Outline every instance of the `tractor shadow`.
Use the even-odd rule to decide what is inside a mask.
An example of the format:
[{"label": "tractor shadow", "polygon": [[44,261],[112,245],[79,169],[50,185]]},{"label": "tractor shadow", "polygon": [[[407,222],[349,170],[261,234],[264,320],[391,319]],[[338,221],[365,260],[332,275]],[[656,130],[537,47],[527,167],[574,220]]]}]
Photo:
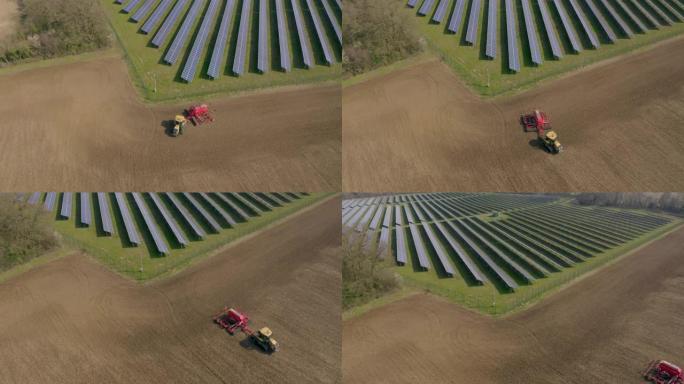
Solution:
[{"label": "tractor shadow", "polygon": [[175,120],[163,120],[160,124],[160,125],[164,130],[165,134],[169,137],[174,138],[173,131],[175,124]]},{"label": "tractor shadow", "polygon": [[528,143],[530,147],[537,149],[543,152],[547,152],[547,151],[543,145],[541,143],[539,139],[535,138],[536,139],[531,139]]},{"label": "tractor shadow", "polygon": [[269,356],[273,354],[264,350],[256,345],[252,341],[249,336],[245,336],[239,343],[239,344],[243,349],[251,351],[255,351],[263,355]]}]

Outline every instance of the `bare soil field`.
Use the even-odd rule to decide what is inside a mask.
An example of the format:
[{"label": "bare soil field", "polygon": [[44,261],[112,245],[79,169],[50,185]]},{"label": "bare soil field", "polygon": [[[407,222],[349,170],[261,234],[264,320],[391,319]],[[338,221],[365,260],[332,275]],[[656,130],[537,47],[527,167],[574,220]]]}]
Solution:
[{"label": "bare soil field", "polygon": [[118,58],[101,58],[96,60],[0,75],[0,113],[4,116],[0,131],[0,163],[0,186],[17,190],[243,190],[337,190],[340,186],[341,136],[340,132],[341,92],[339,86],[321,86],[295,90],[285,90],[208,101],[215,114],[215,122],[208,126],[188,127],[185,136],[170,138],[162,124],[189,106],[187,102],[174,105],[149,106],[139,101],[122,60]]},{"label": "bare soil field", "polygon": [[[483,100],[465,87],[447,66],[437,61],[417,65],[343,89],[343,190],[348,191],[400,192],[449,190],[470,191],[609,191],[684,190],[684,75],[684,38],[679,38],[656,46],[649,50],[608,61],[543,84],[529,91],[512,96]],[[549,155],[536,145],[536,133],[524,133],[519,123],[519,115],[539,107],[548,113],[566,151],[558,156]]]},{"label": "bare soil field", "polygon": [[19,14],[16,0],[0,0],[0,44],[9,36],[13,35],[18,21]]},{"label": "bare soil field", "polygon": [[343,381],[349,383],[413,383],[420,382],[533,383],[639,383],[641,372],[650,360],[660,358],[681,363],[684,349],[679,336],[684,328],[684,270],[683,257],[684,229],[680,229],[648,245],[614,264],[557,293],[526,311],[504,318],[495,319],[470,312],[429,294],[419,294],[372,311],[343,324]]},{"label": "bare soil field", "polygon": [[[340,300],[341,278],[339,269],[340,199],[334,198],[227,250],[170,278],[143,285],[119,277],[84,255],[73,255],[34,269],[0,285],[0,357],[3,383],[105,383],[157,382],[190,383],[331,383],[340,381]],[[253,327],[271,326],[282,350],[273,355],[264,354],[239,334],[231,336],[212,323],[212,315],[226,305],[234,306],[251,315]]]}]

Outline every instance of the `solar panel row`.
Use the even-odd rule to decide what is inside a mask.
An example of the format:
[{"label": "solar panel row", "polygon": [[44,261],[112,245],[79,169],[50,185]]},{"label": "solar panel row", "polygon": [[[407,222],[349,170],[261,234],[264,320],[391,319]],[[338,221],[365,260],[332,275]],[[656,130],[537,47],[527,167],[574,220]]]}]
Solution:
[{"label": "solar panel row", "polygon": [[166,207],[156,193],[148,193],[155,206],[162,216],[166,225],[171,231],[178,243],[185,247],[188,243],[188,241],[183,233],[180,229],[178,224],[171,214],[168,211]]},{"label": "solar panel row", "polygon": [[194,79],[201,54],[205,47],[210,29],[213,23],[219,4],[219,0],[210,0],[209,6],[206,12],[194,42],[189,56],[182,72],[181,77],[185,81],[190,82]]},{"label": "solar panel row", "polygon": [[486,48],[485,55],[493,60],[496,56],[497,46],[498,20],[498,16],[499,0],[489,0],[488,14],[487,25],[487,35]]},{"label": "solar panel row", "polygon": [[424,16],[429,12],[432,7],[434,3],[434,0],[424,0],[424,1],[421,7],[419,8],[418,13],[419,15]]},{"label": "solar panel row", "polygon": [[210,62],[207,74],[213,79],[219,79],[221,72],[220,68],[222,64],[227,42],[230,23],[233,17],[233,13],[235,8],[235,0],[227,0],[223,15],[220,24],[219,30]]},{"label": "solar panel row", "polygon": [[635,15],[633,11],[627,6],[626,1],[618,1],[614,3],[619,6],[623,13],[625,13],[632,22],[637,25],[637,27],[641,32],[645,32],[649,29],[646,26],[637,15]]},{"label": "solar panel row", "polygon": [[562,54],[559,42],[558,37],[555,30],[555,26],[551,17],[547,2],[542,0],[538,2],[539,7],[546,33],[548,39],[550,44],[553,56],[557,59],[562,58],[563,54]]},{"label": "solar panel row", "polygon": [[185,44],[187,38],[191,28],[195,23],[201,9],[205,2],[205,0],[194,0],[189,12],[183,22],[164,58],[164,61],[168,64],[174,64],[177,60],[180,54],[181,49]]},{"label": "solar panel row", "polygon": [[285,15],[283,0],[275,0],[278,31],[278,35],[280,59],[280,66],[284,71],[289,72],[292,68],[292,62],[288,40],[288,33],[286,25],[287,21]]},{"label": "solar panel row", "polygon": [[229,195],[244,205],[250,210],[251,210],[253,214],[258,216],[263,211],[249,200],[242,196],[238,193],[229,193]]},{"label": "solar panel row", "polygon": [[114,195],[122,218],[128,239],[130,243],[136,246],[140,245],[141,243],[140,237],[134,224],[132,218],[128,205],[126,202],[124,194],[117,191]]},{"label": "solar panel row", "polygon": [[[616,22],[620,28],[627,37],[632,37],[634,32],[632,30],[622,18],[614,7],[610,3],[608,0],[599,0],[604,6],[608,11],[611,16]],[[590,2],[592,1],[594,0],[590,0]]]},{"label": "solar panel row", "polygon": [[136,192],[131,193],[131,194],[138,209],[149,232],[152,237],[154,243],[157,250],[160,254],[165,255],[169,253],[168,247],[162,238],[160,234],[159,230],[148,209],[146,205],[142,196]]},{"label": "solar panel row", "polygon": [[54,208],[57,198],[57,193],[55,192],[48,192],[46,195],[45,201],[43,207],[46,211],[50,211],[51,212]]},{"label": "solar panel row", "polygon": [[465,0],[456,0],[456,4],[448,27],[448,30],[454,33],[457,33],[460,26],[461,21],[463,18],[465,7]]},{"label": "solar panel row", "polygon": [[249,217],[249,215],[241,208],[227,197],[224,195],[220,193],[216,193],[215,195],[227,206],[234,212],[236,216],[238,216],[239,221],[247,221]]},{"label": "solar panel row", "polygon": [[175,25],[178,18],[189,0],[178,0],[178,1],[173,8],[154,37],[151,42],[155,47],[159,47],[163,45],[173,26]]},{"label": "solar panel row", "polygon": [[638,9],[641,14],[645,16],[653,27],[657,29],[661,26],[662,26],[666,25],[664,23],[658,20],[648,11],[645,8],[640,2],[641,1],[634,1],[632,0],[631,3]]},{"label": "solar panel row", "polygon": [[507,35],[508,57],[508,67],[511,71],[518,72],[520,71],[519,49],[517,35],[517,26],[515,21],[516,17],[514,10],[513,0],[505,0],[506,13]]},{"label": "solar panel row", "polygon": [[174,0],[163,0],[157,7],[150,18],[143,24],[141,30],[145,35],[151,32],[160,20],[162,16],[166,13],[168,9]]},{"label": "solar panel row", "polygon": [[92,215],[91,213],[90,194],[86,192],[80,192],[79,196],[80,202],[80,223],[86,226],[90,226],[92,222],[91,221]]},{"label": "solar panel row", "polygon": [[189,193],[186,192],[182,194],[190,203],[193,207],[201,216],[212,228],[217,234],[222,228],[218,222],[214,219],[212,215],[209,214],[199,202],[196,198]]},{"label": "solar panel row", "polygon": [[206,193],[198,193],[213,209],[221,217],[231,226],[235,226],[237,223],[231,215],[229,214],[219,205]]},{"label": "solar panel row", "polygon": [[244,0],[240,20],[236,50],[233,66],[233,73],[239,76],[244,74],[246,59],[247,40],[250,21],[250,15],[252,3],[252,0]]},{"label": "solar panel row", "polygon": [[181,204],[177,197],[173,193],[167,192],[165,194],[179,213],[185,222],[191,229],[194,235],[198,238],[202,239],[206,237],[206,233],[193,217],[183,204]]},{"label": "solar panel row", "polygon": [[573,50],[576,52],[581,52],[582,48],[577,38],[575,31],[564,7],[561,0],[553,0],[561,20],[561,22],[567,35]]},{"label": "solar panel row", "polygon": [[137,10],[131,18],[134,22],[138,22],[147,15],[152,6],[158,0],[146,0],[144,4]]},{"label": "solar panel row", "polygon": [[72,207],[73,196],[71,192],[64,192],[62,195],[62,204],[60,212],[60,216],[64,218],[69,218],[71,217]]},{"label": "solar panel row", "polygon": [[585,0],[591,12],[598,21],[599,25],[603,32],[610,42],[614,43],[617,39],[615,33],[610,25],[593,0]]},{"label": "solar panel row", "polygon": [[577,2],[577,0],[569,0],[574,12],[590,42],[593,48],[601,47],[599,41],[584,13]]},{"label": "solar panel row", "polygon": [[432,20],[433,21],[437,23],[441,23],[443,20],[446,14],[448,4],[449,4],[450,0],[440,0],[435,12],[433,15]]},{"label": "solar panel row", "polygon": [[478,23],[481,10],[481,0],[473,0],[471,6],[467,32],[466,34],[465,41],[471,44],[475,44],[476,40],[476,36],[478,28]]},{"label": "solar panel row", "polygon": [[304,22],[298,0],[290,0],[293,11],[301,52],[304,65],[309,69],[313,64],[311,50],[309,43],[309,39],[308,34],[304,26]]},{"label": "solar panel row", "polygon": [[340,45],[342,44],[342,33],[340,24],[336,17],[332,7],[329,2],[329,0],[321,0],[328,19],[334,31]]},{"label": "solar panel row", "polygon": [[530,0],[522,0],[523,17],[524,17],[526,28],[526,32],[528,43],[530,49],[531,59],[534,64],[541,65],[542,63],[541,52],[539,44],[539,40],[537,34],[537,30],[532,11],[530,3]]},{"label": "solar panel row", "polygon": [[123,11],[125,13],[130,13],[136,5],[137,6],[140,1],[141,0],[131,0],[124,6]]},{"label": "solar panel row", "polygon": [[269,59],[268,50],[268,13],[267,0],[259,0],[259,19],[258,42],[258,48],[257,69],[262,73],[266,73],[268,70],[268,57]]},{"label": "solar panel row", "polygon": [[34,192],[30,197],[28,200],[28,203],[32,205],[34,205],[38,203],[42,193],[38,192]]},{"label": "solar panel row", "polygon": [[110,211],[109,205],[106,196],[106,194],[102,192],[98,192],[97,194],[99,210],[100,210],[100,216],[102,224],[102,228],[105,233],[109,235],[113,235],[114,233],[113,224]]},{"label": "solar panel row", "polygon": [[323,29],[317,9],[315,5],[312,0],[306,0],[306,1],[310,16],[313,22],[315,31],[316,31],[318,37],[318,41],[322,49],[324,56],[325,60],[329,65],[335,63],[335,58],[334,58],[326,36],[325,30]]}]

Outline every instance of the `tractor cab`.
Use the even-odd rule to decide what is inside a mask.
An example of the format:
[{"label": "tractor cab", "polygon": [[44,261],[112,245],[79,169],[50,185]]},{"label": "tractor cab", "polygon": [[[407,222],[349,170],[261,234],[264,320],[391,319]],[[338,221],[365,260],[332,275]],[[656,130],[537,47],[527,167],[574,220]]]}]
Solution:
[{"label": "tractor cab", "polygon": [[262,348],[265,352],[274,352],[278,351],[279,344],[276,340],[272,338],[272,333],[271,329],[267,327],[263,327],[256,332],[251,335],[255,343]]},{"label": "tractor cab", "polygon": [[547,151],[553,154],[559,154],[563,149],[562,144],[559,142],[557,133],[554,131],[550,131],[540,134],[539,138],[542,143]]},{"label": "tractor cab", "polygon": [[185,117],[182,115],[176,115],[174,121],[174,125],[171,134],[173,137],[177,137],[178,135],[182,135],[183,133],[184,128],[187,121]]}]

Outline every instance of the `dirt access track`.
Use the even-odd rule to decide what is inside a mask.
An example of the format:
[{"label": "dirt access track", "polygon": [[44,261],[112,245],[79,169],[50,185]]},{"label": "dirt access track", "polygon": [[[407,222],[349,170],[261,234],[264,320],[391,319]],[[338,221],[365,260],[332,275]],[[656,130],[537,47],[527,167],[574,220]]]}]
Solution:
[{"label": "dirt access track", "polygon": [[[521,94],[489,100],[484,100],[472,93],[444,63],[433,61],[404,69],[343,89],[343,187],[345,191],[400,192],[453,190],[466,191],[593,191],[684,190],[684,44],[684,38],[676,38],[639,53],[617,58],[548,82]],[[536,133],[524,133],[519,123],[519,115],[539,107],[548,113],[566,151],[553,157],[534,145]]]},{"label": "dirt access track", "polygon": [[339,86],[321,86],[210,100],[209,104],[215,114],[215,122],[208,126],[188,127],[185,136],[170,138],[161,124],[186,109],[192,102],[157,106],[146,105],[140,101],[129,79],[126,66],[120,58],[100,58],[95,60],[0,75],[0,114],[4,117],[0,127],[0,186],[19,190],[339,190],[341,161],[341,91]]},{"label": "dirt access track", "polygon": [[602,270],[551,296],[532,308],[505,318],[497,319],[480,315],[428,294],[418,294],[375,310],[346,322],[343,328],[343,381],[347,383],[541,383],[639,383],[641,372],[651,359],[666,359],[683,364],[684,348],[680,336],[684,327],[684,228],[680,228],[655,242],[651,243]]},{"label": "dirt access track", "polygon": [[[341,286],[339,241],[340,237],[340,199],[333,198],[226,250],[170,278],[143,285],[119,277],[84,255],[70,256],[34,269],[0,285],[0,357],[3,383],[331,383],[340,382],[340,328],[341,306],[339,296]],[[212,315],[226,305],[236,306],[251,316],[253,327],[270,326],[282,350],[270,356],[257,349],[240,334],[231,336],[212,323]]]}]

